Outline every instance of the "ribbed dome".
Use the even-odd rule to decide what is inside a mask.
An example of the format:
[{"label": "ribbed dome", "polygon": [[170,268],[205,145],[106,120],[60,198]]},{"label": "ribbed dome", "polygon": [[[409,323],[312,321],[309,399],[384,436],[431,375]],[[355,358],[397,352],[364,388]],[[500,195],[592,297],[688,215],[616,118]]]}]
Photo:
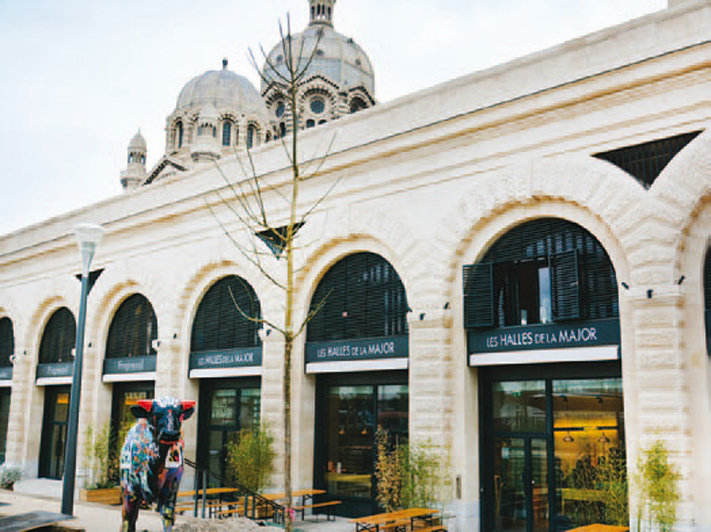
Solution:
[{"label": "ribbed dome", "polygon": [[249,80],[227,69],[227,64],[225,60],[222,70],[209,71],[190,80],[182,90],[178,98],[176,108],[187,113],[198,111],[210,105],[220,112],[229,111],[262,117],[266,117],[266,110],[263,102],[258,92]]},{"label": "ribbed dome", "polygon": [[[329,24],[317,23],[312,23],[305,31],[294,35],[291,47],[295,54],[303,49],[303,63],[307,62],[318,40],[318,49],[310,66],[306,79],[316,75],[320,75],[336,84],[342,90],[363,86],[370,94],[374,94],[374,72],[369,58],[358,44],[354,40],[335,31]],[[268,62],[280,72],[286,72],[283,49],[280,42],[272,50],[268,56]],[[262,92],[268,87],[263,78],[272,79],[265,67],[262,83]],[[323,32],[319,42],[318,32]]]}]

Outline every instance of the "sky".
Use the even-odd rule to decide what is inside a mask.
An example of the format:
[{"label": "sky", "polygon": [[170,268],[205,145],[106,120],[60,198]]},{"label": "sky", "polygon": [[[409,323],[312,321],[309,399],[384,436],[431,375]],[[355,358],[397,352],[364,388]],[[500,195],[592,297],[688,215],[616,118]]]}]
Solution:
[{"label": "sky", "polygon": [[[223,57],[229,58],[229,68],[260,85],[247,57],[249,48],[270,50],[278,41],[278,22],[289,14],[294,32],[308,24],[308,0],[0,0],[0,236],[122,193],[118,174],[126,166],[127,144],[139,128],[148,143],[148,169],[158,160],[165,148],[165,118],[173,111],[180,90],[190,79],[206,71],[220,69]],[[666,7],[666,0],[338,0],[334,14],[334,29],[353,38],[369,56],[375,69],[376,99],[382,103],[476,71],[481,70]]]}]

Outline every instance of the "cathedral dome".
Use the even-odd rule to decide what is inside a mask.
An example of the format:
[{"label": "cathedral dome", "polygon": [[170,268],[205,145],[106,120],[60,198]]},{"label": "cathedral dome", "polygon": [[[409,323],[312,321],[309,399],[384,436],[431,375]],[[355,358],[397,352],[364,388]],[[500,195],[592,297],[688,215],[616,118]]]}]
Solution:
[{"label": "cathedral dome", "polygon": [[[293,36],[292,50],[297,52],[303,50],[302,63],[306,62],[313,53],[317,43],[319,43],[305,79],[321,76],[330,82],[335,83],[342,91],[362,86],[370,95],[374,95],[374,73],[372,65],[367,55],[359,45],[351,38],[336,32],[329,23],[313,22],[304,31]],[[277,71],[286,72],[283,45],[279,43],[272,50],[268,56],[267,64],[272,65]],[[266,90],[265,76],[262,76],[262,91]]]},{"label": "cathedral dome", "polygon": [[219,111],[226,111],[239,112],[251,115],[263,116],[265,112],[263,101],[256,89],[248,79],[227,69],[227,61],[223,60],[223,69],[208,71],[190,80],[181,91],[177,101],[176,109],[187,113],[196,112],[210,105]]}]

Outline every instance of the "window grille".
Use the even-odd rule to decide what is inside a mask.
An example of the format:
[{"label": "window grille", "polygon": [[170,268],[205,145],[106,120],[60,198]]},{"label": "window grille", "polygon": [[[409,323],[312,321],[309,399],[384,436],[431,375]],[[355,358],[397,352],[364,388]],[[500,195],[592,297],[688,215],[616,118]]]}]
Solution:
[{"label": "window grille", "polygon": [[661,139],[592,155],[595,157],[612,163],[631,175],[645,187],[649,188],[671,160],[695,138],[702,132],[697,131]]},{"label": "window grille", "polygon": [[111,323],[107,342],[106,355],[107,359],[144,356],[155,356],[156,352],[151,341],[158,339],[157,320],[152,306],[148,300],[140,294],[134,294],[125,300],[118,309]]},{"label": "window grille", "polygon": [[557,322],[579,319],[585,320],[615,318],[619,316],[616,276],[610,260],[603,247],[592,234],[576,224],[558,219],[546,218],[525,223],[510,231],[496,242],[479,263],[463,267],[465,328],[503,327],[520,324],[518,313],[520,302],[516,292],[520,272],[532,266],[549,267],[551,272],[552,321]]},{"label": "window grille", "polygon": [[199,306],[193,323],[191,339],[191,352],[196,352],[222,349],[245,348],[256,347],[262,344],[258,334],[261,324],[255,320],[261,319],[261,309],[259,301],[252,287],[244,280],[236,276],[228,276],[217,281],[208,291],[203,298]]},{"label": "window grille", "polygon": [[312,318],[307,327],[307,341],[325,341],[408,335],[407,319],[408,305],[404,287],[395,269],[383,258],[373,253],[363,252],[351,255],[343,259],[330,268],[319,284],[312,299],[310,307],[311,312],[322,306]]},{"label": "window grille", "polygon": [[12,322],[9,318],[5,317],[5,318],[0,319],[0,367],[8,367],[13,365],[10,360],[10,356],[14,353],[14,338]]},{"label": "window grille", "polygon": [[76,343],[76,322],[74,317],[70,310],[63,306],[55,312],[49,320],[45,328],[40,345],[39,358],[39,363],[60,363],[73,362],[72,352]]}]

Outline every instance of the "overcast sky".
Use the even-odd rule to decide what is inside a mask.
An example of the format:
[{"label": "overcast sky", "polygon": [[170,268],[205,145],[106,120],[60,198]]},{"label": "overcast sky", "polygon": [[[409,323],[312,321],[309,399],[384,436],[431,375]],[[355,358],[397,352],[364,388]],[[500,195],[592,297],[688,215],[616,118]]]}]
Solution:
[{"label": "overcast sky", "polygon": [[[229,58],[231,69],[259,84],[247,60],[248,47],[270,49],[278,41],[278,20],[290,13],[293,29],[303,29],[308,21],[308,0],[0,0],[0,235],[121,193],[119,173],[126,166],[126,146],[139,127],[148,141],[148,168],[163,154],[165,118],[173,111],[179,91],[192,77],[221,67],[222,57]],[[354,38],[371,58],[376,74],[376,98],[382,103],[431,86],[666,7],[666,0],[337,0],[334,21],[336,30]]]}]

